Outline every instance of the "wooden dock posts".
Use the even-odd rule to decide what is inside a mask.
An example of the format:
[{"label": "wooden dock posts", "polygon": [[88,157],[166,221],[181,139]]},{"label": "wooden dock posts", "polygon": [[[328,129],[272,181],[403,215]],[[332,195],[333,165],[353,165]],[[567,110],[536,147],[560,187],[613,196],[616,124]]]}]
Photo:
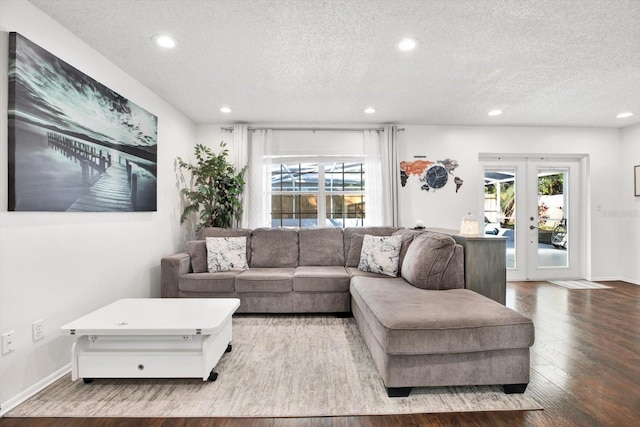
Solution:
[{"label": "wooden dock posts", "polygon": [[86,166],[82,166],[83,168],[87,166],[100,173],[105,172],[107,168],[111,166],[111,154],[104,154],[102,149],[97,149],[96,147],[62,135],[52,132],[47,132],[47,138],[48,144],[54,148],[62,151],[65,156],[69,158],[74,158],[81,162],[81,166],[83,161],[87,161]]},{"label": "wooden dock posts", "polygon": [[90,178],[91,172],[90,167],[90,163],[88,160],[84,159],[81,162],[82,176],[82,180],[83,184],[91,185],[90,184]]},{"label": "wooden dock posts", "polygon": [[[119,156],[117,165],[112,164],[112,154],[96,147],[54,132],[47,132],[47,141],[50,147],[61,152],[69,159],[74,159],[80,163],[82,174],[82,183],[91,186],[90,194],[79,198],[68,210],[75,211],[135,211],[137,207],[137,198],[138,176],[133,171],[133,165],[130,161],[125,159],[125,165],[122,165],[122,156]],[[94,184],[91,178],[96,171],[103,176]]]},{"label": "wooden dock posts", "polygon": [[128,182],[130,186],[131,196],[131,201],[135,211],[137,204],[137,174],[132,173],[132,166],[130,162],[126,159],[126,167]]}]

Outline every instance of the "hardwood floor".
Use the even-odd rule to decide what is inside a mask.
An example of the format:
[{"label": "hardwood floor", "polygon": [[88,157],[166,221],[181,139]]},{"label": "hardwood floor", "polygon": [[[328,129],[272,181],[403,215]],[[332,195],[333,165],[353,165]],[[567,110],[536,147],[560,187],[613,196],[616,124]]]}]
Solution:
[{"label": "hardwood floor", "polygon": [[640,426],[640,287],[622,282],[606,282],[615,289],[603,290],[569,290],[544,282],[509,282],[507,289],[507,305],[532,318],[536,328],[536,341],[531,354],[531,380],[527,392],[544,405],[545,411],[488,412],[394,416],[262,419],[196,418],[0,418],[0,427],[22,426],[27,427],[55,426],[112,427],[218,426],[231,427],[367,427],[416,426]]}]

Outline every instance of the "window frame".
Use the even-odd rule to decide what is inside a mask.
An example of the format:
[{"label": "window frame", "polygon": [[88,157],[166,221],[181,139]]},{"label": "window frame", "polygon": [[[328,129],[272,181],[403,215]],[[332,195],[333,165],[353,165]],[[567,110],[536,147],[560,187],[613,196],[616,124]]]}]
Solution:
[{"label": "window frame", "polygon": [[[365,163],[362,157],[346,159],[339,159],[320,157],[298,159],[276,158],[272,160],[272,178],[273,176],[273,166],[279,166],[281,171],[280,175],[282,176],[282,167],[298,164],[298,171],[302,170],[302,165],[308,164],[317,166],[317,190],[310,190],[296,189],[288,191],[282,191],[282,183],[279,190],[273,190],[273,182],[271,188],[271,197],[276,196],[298,196],[313,195],[317,197],[316,227],[334,227],[334,225],[328,224],[329,220],[327,216],[328,209],[327,196],[360,196],[364,203],[366,183],[365,180]],[[357,164],[360,168],[359,173],[361,186],[359,190],[344,190],[344,177],[353,173],[344,172],[346,164]],[[334,173],[333,171],[337,165],[342,165],[343,189],[336,191],[327,190],[326,180],[327,170],[330,166],[333,170],[328,173]],[[283,214],[282,203],[280,203],[279,218],[274,218],[280,222],[279,227],[288,227],[283,225]],[[348,218],[345,216],[347,212],[343,208],[343,214],[340,220],[342,228],[346,227],[345,223]],[[364,211],[362,217],[355,219],[361,223],[354,226],[363,226],[365,218]],[[272,205],[270,214],[271,218],[271,226],[274,227],[273,222],[275,212]],[[304,218],[297,218],[299,228]],[[295,208],[296,203],[292,204]],[[297,214],[294,210],[293,215]]]}]

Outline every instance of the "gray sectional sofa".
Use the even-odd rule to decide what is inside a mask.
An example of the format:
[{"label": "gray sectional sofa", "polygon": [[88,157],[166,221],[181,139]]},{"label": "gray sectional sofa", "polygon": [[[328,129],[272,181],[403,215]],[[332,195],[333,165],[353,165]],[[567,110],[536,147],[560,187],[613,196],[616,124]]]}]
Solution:
[{"label": "gray sectional sofa", "polygon": [[[208,228],[200,230],[196,240],[187,243],[187,250],[161,259],[162,297],[235,297],[241,300],[240,313],[352,313],[390,396],[408,396],[412,387],[502,384],[506,393],[524,393],[529,380],[529,350],[534,340],[534,328],[531,320],[504,306],[464,287],[464,250],[448,235],[391,227],[256,229],[226,229]],[[401,236],[402,244],[399,257],[397,277],[362,271],[358,268],[363,240],[366,234],[376,236]],[[248,269],[211,273],[207,271],[207,254],[205,242],[207,237],[245,237]]]}]

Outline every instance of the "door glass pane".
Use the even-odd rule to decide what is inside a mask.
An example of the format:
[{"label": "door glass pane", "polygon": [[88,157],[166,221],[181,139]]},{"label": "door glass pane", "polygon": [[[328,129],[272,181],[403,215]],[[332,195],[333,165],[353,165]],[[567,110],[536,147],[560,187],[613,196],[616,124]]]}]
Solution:
[{"label": "door glass pane", "polygon": [[538,239],[537,262],[538,267],[568,267],[568,239],[567,228],[568,188],[567,182],[568,170],[556,168],[538,168],[537,178],[538,182]]},{"label": "door glass pane", "polygon": [[516,170],[509,168],[503,168],[499,169],[485,169],[484,176],[484,210],[485,234],[503,236],[509,238],[506,242],[506,264],[507,268],[516,268],[516,247],[515,243],[516,239],[515,229],[516,223],[516,196],[515,192],[516,186]]}]

